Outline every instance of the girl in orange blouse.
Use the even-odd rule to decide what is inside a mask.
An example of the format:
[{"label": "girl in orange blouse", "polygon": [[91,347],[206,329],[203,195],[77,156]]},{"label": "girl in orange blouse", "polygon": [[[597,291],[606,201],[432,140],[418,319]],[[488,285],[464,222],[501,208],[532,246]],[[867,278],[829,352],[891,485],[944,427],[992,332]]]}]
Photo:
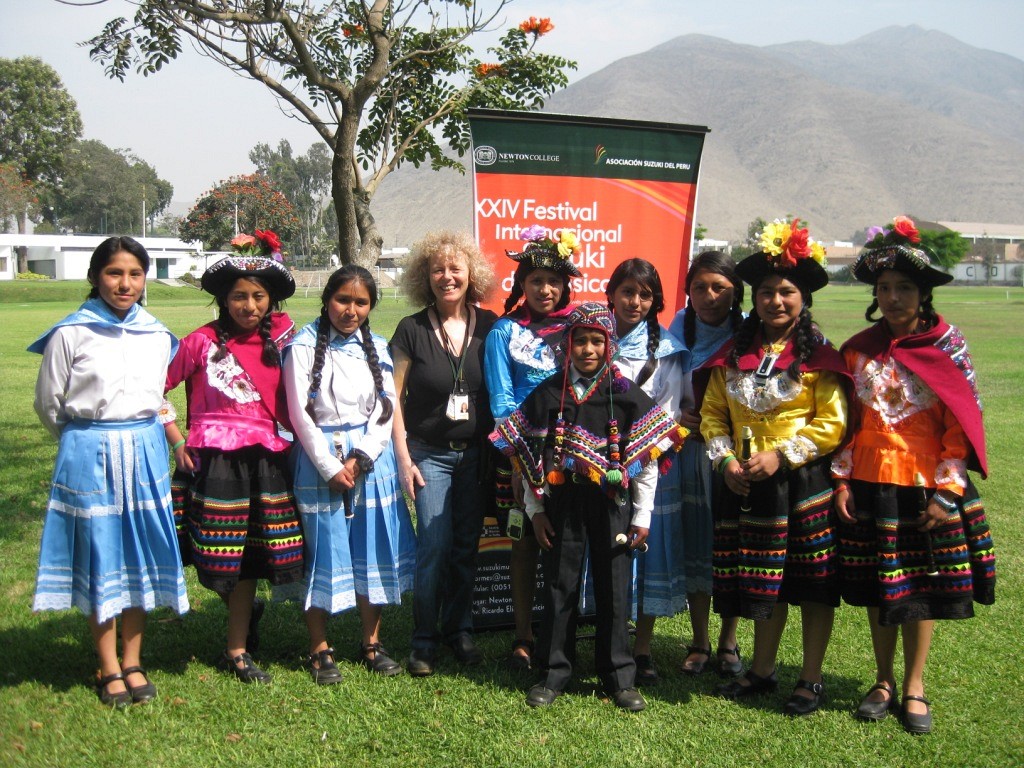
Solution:
[{"label": "girl in orange blouse", "polygon": [[[902,718],[906,731],[925,734],[931,730],[930,705],[924,697],[923,672],[936,619],[958,619],[973,616],[973,600],[987,605],[994,601],[994,552],[983,509],[967,468],[986,473],[983,425],[973,366],[962,334],[932,310],[932,289],[953,279],[930,265],[913,222],[901,215],[885,231],[878,227],[853,268],[857,279],[873,286],[873,299],[865,318],[876,323],[848,340],[841,350],[855,380],[857,425],[847,446],[833,459],[833,475],[837,478],[834,502],[840,521],[842,595],[849,604],[867,606],[877,667],[876,681],[856,711],[860,719],[878,721],[900,706],[895,690],[894,660],[899,628],[903,628],[904,670]],[[871,316],[880,309],[882,319]]]}]

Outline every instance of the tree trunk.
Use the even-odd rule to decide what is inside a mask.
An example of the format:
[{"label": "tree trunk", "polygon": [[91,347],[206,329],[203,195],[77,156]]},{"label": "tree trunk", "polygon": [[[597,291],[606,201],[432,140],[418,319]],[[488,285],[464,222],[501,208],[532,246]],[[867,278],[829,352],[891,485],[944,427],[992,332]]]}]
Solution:
[{"label": "tree trunk", "polygon": [[[28,272],[27,250],[27,246],[19,246],[16,248],[17,254],[17,273],[23,273]],[[15,216],[17,224],[18,234],[24,235],[27,231],[27,211],[23,210]]]},{"label": "tree trunk", "polygon": [[361,246],[357,259],[357,263],[366,268],[371,269],[376,266],[380,258],[383,244],[383,239],[379,232],[370,209],[370,197],[364,190],[353,195],[357,223],[361,238]]},{"label": "tree trunk", "polygon": [[344,117],[335,135],[335,142],[332,163],[332,195],[338,226],[339,265],[345,265],[354,262],[358,251],[359,233],[355,212],[354,199],[356,183],[352,154],[355,136],[353,127],[347,125],[347,121]]}]

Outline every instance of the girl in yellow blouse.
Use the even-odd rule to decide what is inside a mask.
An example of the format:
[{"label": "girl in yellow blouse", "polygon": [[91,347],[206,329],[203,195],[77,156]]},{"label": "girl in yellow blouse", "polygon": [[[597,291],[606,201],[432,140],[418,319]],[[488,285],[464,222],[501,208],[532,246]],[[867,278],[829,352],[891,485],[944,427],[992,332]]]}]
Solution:
[{"label": "girl in yellow blouse", "polygon": [[[899,708],[894,663],[898,634],[902,626],[904,662],[902,721],[911,734],[931,731],[930,705],[924,697],[923,673],[936,620],[973,617],[973,600],[988,605],[994,601],[994,553],[984,511],[967,469],[986,473],[984,434],[972,362],[961,332],[944,321],[932,308],[932,289],[953,277],[930,266],[927,254],[916,245],[921,239],[912,221],[900,215],[886,229],[876,228],[853,268],[857,279],[873,286],[873,300],[865,316],[875,324],[848,340],[841,350],[854,378],[856,426],[848,445],[833,460],[842,565],[842,596],[850,605],[867,606],[877,668],[876,681],[856,711],[860,719],[878,721]],[[871,317],[877,308],[883,318]]]},{"label": "girl in yellow blouse", "polygon": [[760,235],[762,250],[736,265],[740,277],[752,286],[754,309],[734,338],[705,364],[706,388],[701,409],[701,431],[716,469],[723,475],[727,491],[718,497],[713,558],[713,596],[715,610],[724,617],[742,616],[756,621],[752,664],[745,676],[719,687],[718,694],[733,700],[776,689],[776,658],[790,603],[801,607],[803,638],[803,664],[799,681],[785,707],[786,714],[801,715],[815,711],[823,701],[822,666],[839,596],[831,507],[830,456],[844,437],[847,409],[843,360],[821,335],[811,318],[812,293],[828,283],[822,246],[811,241],[797,219],[790,222],[775,221]]}]

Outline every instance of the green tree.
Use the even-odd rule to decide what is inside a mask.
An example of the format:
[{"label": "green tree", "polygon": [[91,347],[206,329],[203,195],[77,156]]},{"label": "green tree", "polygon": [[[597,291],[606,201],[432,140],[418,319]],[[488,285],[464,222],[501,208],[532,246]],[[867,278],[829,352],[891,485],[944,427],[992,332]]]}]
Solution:
[{"label": "green tree", "polygon": [[950,229],[942,230],[930,230],[920,229],[919,233],[921,238],[920,246],[929,253],[937,264],[947,269],[951,269],[965,257],[970,248],[970,243],[962,237],[960,233]]},{"label": "green tree", "polygon": [[299,225],[293,205],[260,173],[233,177],[220,183],[201,197],[179,225],[179,237],[184,240],[203,243],[207,250],[227,249],[233,236],[240,232],[251,234],[257,229],[269,229],[274,231],[282,241],[292,240]]},{"label": "green tree", "polygon": [[[65,89],[55,70],[38,58],[22,57],[15,59],[0,59],[0,162],[14,167],[24,180],[36,185],[38,195],[43,195],[57,187],[63,179],[66,167],[68,150],[81,134],[82,122],[75,102]],[[28,213],[22,209],[15,215],[19,234],[27,230]],[[25,249],[19,249],[19,272],[27,271],[27,255]]]},{"label": "green tree", "polygon": [[[133,21],[116,17],[89,43],[91,57],[104,65],[107,75],[123,79],[132,68],[150,76],[179,54],[185,38],[224,66],[264,84],[300,118],[311,125],[332,150],[332,195],[338,226],[340,260],[372,265],[379,256],[382,240],[370,210],[371,199],[384,179],[404,162],[465,170],[458,159],[469,149],[470,137],[465,117],[467,108],[537,109],[547,96],[568,82],[566,70],[575,68],[575,62],[534,51],[536,41],[553,27],[549,20],[533,18],[507,31],[496,46],[488,50],[492,63],[477,60],[469,43],[475,34],[491,29],[495,19],[510,0],[486,3],[475,0],[217,0],[140,0]],[[446,155],[442,142],[454,150],[457,157]]]},{"label": "green tree", "polygon": [[1000,248],[993,239],[984,233],[983,237],[976,242],[973,249],[973,255],[979,259],[983,266],[985,273],[985,280],[986,284],[990,284],[993,270],[998,261]]},{"label": "green tree", "polygon": [[142,233],[142,214],[145,207],[148,229],[152,228],[151,223],[170,203],[173,191],[172,184],[158,177],[154,168],[127,150],[114,150],[95,140],[77,142],[72,154],[65,181],[54,195],[54,208],[57,221],[62,227],[88,233]]},{"label": "green tree", "polygon": [[30,210],[38,206],[38,200],[33,183],[25,178],[14,165],[6,163],[0,163],[0,228],[6,232],[11,221],[24,214],[26,210]]},{"label": "green tree", "polygon": [[331,187],[331,152],[325,143],[318,142],[311,146],[305,155],[294,156],[288,140],[281,140],[276,150],[263,143],[256,145],[248,155],[260,174],[265,175],[272,183],[295,207],[299,225],[295,239],[288,245],[293,252],[318,263],[326,244],[329,252],[335,249],[325,242],[324,214]]}]

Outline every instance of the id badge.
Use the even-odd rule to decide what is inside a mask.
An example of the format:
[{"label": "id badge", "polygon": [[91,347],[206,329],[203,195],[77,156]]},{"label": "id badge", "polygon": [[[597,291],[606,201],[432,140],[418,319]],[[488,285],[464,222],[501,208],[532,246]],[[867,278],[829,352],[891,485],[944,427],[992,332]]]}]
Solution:
[{"label": "id badge", "polygon": [[465,394],[452,393],[450,394],[445,414],[448,420],[455,422],[465,421],[469,421],[469,396]]},{"label": "id badge", "polygon": [[506,533],[508,537],[514,541],[518,541],[522,539],[523,534],[524,520],[525,516],[523,511],[512,507],[509,511]]}]

